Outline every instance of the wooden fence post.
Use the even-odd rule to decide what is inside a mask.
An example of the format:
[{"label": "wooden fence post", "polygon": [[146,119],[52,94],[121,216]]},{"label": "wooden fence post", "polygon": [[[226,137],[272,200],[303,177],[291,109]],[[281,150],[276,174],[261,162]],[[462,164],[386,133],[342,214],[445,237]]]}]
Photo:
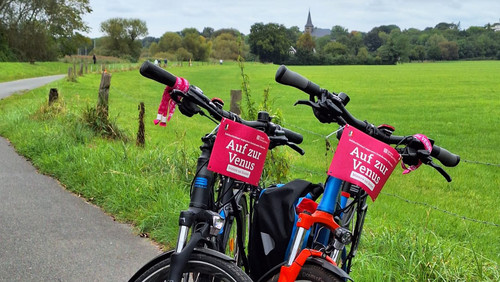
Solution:
[{"label": "wooden fence post", "polygon": [[242,91],[240,90],[231,90],[230,94],[231,98],[230,107],[230,111],[238,115],[242,114],[241,113],[240,104],[242,97]]},{"label": "wooden fence post", "polygon": [[102,75],[101,80],[99,91],[97,109],[97,114],[99,118],[102,121],[108,120],[108,105],[109,91],[111,78],[111,74],[106,72],[105,71]]},{"label": "wooden fence post", "polygon": [[48,103],[50,107],[54,101],[55,102],[58,98],[58,89],[56,88],[51,88],[49,94],[49,99]]},{"label": "wooden fence post", "polygon": [[137,135],[136,144],[136,145],[140,147],[144,147],[145,143],[145,128],[144,121],[145,107],[144,102],[141,102],[139,105],[138,109],[139,111],[139,127]]}]

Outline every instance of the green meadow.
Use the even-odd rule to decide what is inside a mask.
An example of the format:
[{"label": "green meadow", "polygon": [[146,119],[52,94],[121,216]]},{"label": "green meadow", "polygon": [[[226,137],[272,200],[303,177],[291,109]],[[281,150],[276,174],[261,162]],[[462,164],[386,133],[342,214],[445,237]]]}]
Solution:
[{"label": "green meadow", "polygon": [[27,62],[2,62],[0,65],[0,82],[4,82],[13,80],[43,76],[55,75],[60,74],[64,74],[68,72],[68,68],[72,66],[68,63],[58,62],[36,62],[35,64],[31,64]]},{"label": "green meadow", "polygon": [[[425,63],[386,66],[299,66],[290,68],[330,91],[347,93],[351,100],[347,107],[356,118],[376,124],[389,124],[395,127],[397,135],[426,134],[439,145],[461,156],[461,163],[455,168],[445,168],[453,180],[450,184],[434,169],[424,166],[406,176],[398,166],[375,202],[370,202],[361,245],[354,262],[352,276],[357,281],[500,281],[500,155],[498,151],[500,134],[500,61]],[[215,124],[199,115],[189,118],[177,112],[165,128],[153,125],[164,86],[143,77],[135,71],[112,73],[109,110],[111,119],[129,137],[129,141],[113,141],[97,136],[83,122],[82,113],[90,107],[96,107],[100,74],[88,74],[73,82],[62,80],[21,95],[14,95],[0,101],[0,135],[10,140],[19,153],[27,157],[43,173],[55,177],[68,189],[99,206],[119,220],[133,224],[138,233],[145,233],[168,249],[176,243],[178,211],[187,208],[190,181],[193,176],[201,137],[212,130]],[[245,63],[245,72],[249,77],[252,98],[260,102],[264,89],[269,88],[274,110],[279,107],[284,117],[284,126],[303,134],[304,142],[300,145],[307,153],[302,157],[289,148],[281,148],[291,164],[289,179],[303,178],[313,182],[323,182],[337,142],[334,136],[325,138],[339,127],[335,124],[323,124],[316,120],[310,108],[303,106],[293,106],[296,100],[309,98],[306,94],[294,88],[277,84],[273,79],[278,65]],[[229,90],[240,89],[242,80],[238,64],[226,62],[222,65],[195,64],[191,67],[169,67],[168,71],[183,77],[202,89],[207,97],[219,97],[226,101],[225,109],[229,109]],[[141,149],[134,144],[138,125],[138,105],[142,101],[146,108],[146,145]],[[54,87],[59,89],[60,102],[52,107],[46,107],[49,89]],[[3,62],[0,66],[0,82],[9,80]]]}]

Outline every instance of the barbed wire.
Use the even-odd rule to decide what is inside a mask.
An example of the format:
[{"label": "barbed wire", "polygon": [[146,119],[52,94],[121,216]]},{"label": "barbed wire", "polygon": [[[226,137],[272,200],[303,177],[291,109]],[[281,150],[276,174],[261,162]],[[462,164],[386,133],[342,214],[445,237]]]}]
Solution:
[{"label": "barbed wire", "polygon": [[[381,194],[394,197],[409,204],[425,206],[448,215],[459,218],[464,220],[486,225],[497,227],[500,227],[500,224],[492,222],[480,220],[462,215],[443,209],[428,203],[415,201],[404,198],[398,195],[389,193],[381,192]],[[284,123],[287,127],[292,127],[307,133],[324,138],[327,142],[330,137],[335,134],[341,129],[337,130],[326,136],[294,125]],[[299,166],[291,165],[293,169],[307,173],[313,175],[321,176],[326,174],[317,171],[309,170]],[[484,162],[467,160],[463,160],[463,162],[474,164],[491,166],[500,167],[500,164],[496,164]]]},{"label": "barbed wire", "polygon": [[[322,137],[324,139],[328,141],[329,138],[334,135],[343,128],[344,127],[342,127],[335,131],[327,135],[324,135],[298,126],[284,122],[283,121],[283,125],[285,125],[288,127],[292,127],[302,131],[302,132],[306,132],[313,135]],[[468,163],[473,164],[477,164],[491,166],[500,167],[500,164],[496,164],[492,163],[478,161],[468,160],[463,159],[462,161]]]},{"label": "barbed wire", "polygon": [[[426,206],[431,208],[437,211],[465,220],[486,225],[488,225],[496,227],[500,227],[500,224],[499,224],[492,222],[480,220],[458,214],[438,207],[424,202],[420,202],[407,199],[395,194],[389,193],[381,192],[381,194],[394,197],[410,204],[417,205]],[[309,170],[304,168],[293,165],[291,165],[291,167],[297,170],[307,173],[315,175],[322,176],[326,174],[316,171]]]},{"label": "barbed wire", "polygon": [[[469,217],[452,212],[424,202],[420,202],[407,199],[395,194],[389,193],[381,192],[381,194],[393,197],[410,204],[424,206],[451,216],[459,218],[468,221],[477,223],[496,227],[500,227],[500,224],[492,222],[480,220]],[[344,128],[342,127],[335,131],[325,136],[325,135],[294,125],[283,122],[284,126],[295,128],[303,132],[306,132],[313,135],[318,136],[324,139],[328,142],[328,139]],[[301,171],[313,175],[324,176],[326,172],[320,172],[306,169],[292,164],[291,167],[295,170]],[[500,167],[500,164],[495,164],[477,161],[463,160],[463,162],[474,164],[493,166]],[[116,88],[114,89],[122,95],[125,93],[119,89]],[[129,98],[126,94],[125,97]]]},{"label": "barbed wire", "polygon": [[409,200],[398,195],[389,193],[381,192],[381,194],[394,197],[398,199],[406,202],[410,204],[425,206],[441,212],[465,220],[492,226],[499,227],[500,227],[500,224],[499,224],[492,222],[480,220],[461,215],[432,205],[424,202],[421,202]]},{"label": "barbed wire", "polygon": [[479,164],[483,165],[492,166],[500,167],[500,164],[496,164],[484,162],[474,161],[467,160],[463,160],[463,162],[474,164]]}]

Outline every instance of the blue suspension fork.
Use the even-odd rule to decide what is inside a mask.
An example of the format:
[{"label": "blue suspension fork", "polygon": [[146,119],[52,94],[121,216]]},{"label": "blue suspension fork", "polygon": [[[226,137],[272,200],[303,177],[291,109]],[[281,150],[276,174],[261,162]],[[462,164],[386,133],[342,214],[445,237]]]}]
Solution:
[{"label": "blue suspension fork", "polygon": [[[319,204],[317,209],[328,213],[334,215],[335,211],[341,190],[342,184],[342,180],[334,177],[329,176],[326,181],[324,194]],[[315,231],[320,233],[314,234],[315,242],[316,241],[326,246],[328,243],[330,235],[330,230],[326,229],[319,229]],[[343,208],[342,204],[344,207],[348,199],[342,199],[346,197],[341,196],[340,201],[340,208]]]},{"label": "blue suspension fork", "polygon": [[[329,176],[326,181],[325,188],[322,198],[318,206],[317,210],[319,210],[333,215],[335,211],[337,204],[337,200],[341,191],[342,180],[334,177]],[[287,265],[290,266],[293,262],[299,251],[301,246],[304,247],[302,243],[301,245],[306,230],[301,227],[297,229],[288,258]],[[314,235],[315,240],[325,245],[327,244],[330,236],[330,231],[327,229],[319,229],[315,231],[320,233]],[[347,201],[347,199],[341,199],[341,204],[345,204]]]}]

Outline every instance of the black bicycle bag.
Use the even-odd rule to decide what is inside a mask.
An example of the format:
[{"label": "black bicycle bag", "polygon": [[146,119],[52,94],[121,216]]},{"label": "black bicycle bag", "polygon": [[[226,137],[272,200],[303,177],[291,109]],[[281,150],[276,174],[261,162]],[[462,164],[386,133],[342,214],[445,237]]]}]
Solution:
[{"label": "black bicycle bag", "polygon": [[294,229],[297,217],[296,207],[300,199],[305,196],[319,185],[303,180],[295,180],[279,187],[272,187],[264,189],[255,203],[250,230],[250,235],[248,249],[248,254],[251,278],[256,281],[273,267],[283,262],[290,244],[290,240]]}]

